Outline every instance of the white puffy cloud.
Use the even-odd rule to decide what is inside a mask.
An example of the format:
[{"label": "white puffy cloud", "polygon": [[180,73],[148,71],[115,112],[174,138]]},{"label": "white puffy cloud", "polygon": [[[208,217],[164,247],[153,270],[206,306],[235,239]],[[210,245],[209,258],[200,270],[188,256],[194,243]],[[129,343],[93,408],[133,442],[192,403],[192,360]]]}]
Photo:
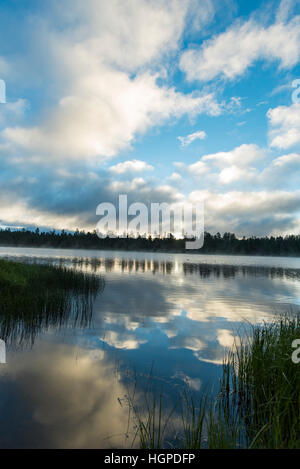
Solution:
[{"label": "white puffy cloud", "polygon": [[296,16],[286,23],[278,20],[270,26],[265,26],[252,18],[244,23],[238,22],[219,35],[206,41],[198,48],[187,50],[182,54],[180,62],[181,69],[186,73],[188,80],[207,81],[219,76],[228,79],[233,79],[244,74],[249,67],[256,61],[261,59],[269,62],[274,61],[278,62],[280,68],[288,69],[294,66],[298,63],[300,55],[300,16]]},{"label": "white puffy cloud", "polygon": [[211,162],[219,167],[221,167],[233,165],[245,167],[252,163],[259,161],[265,156],[264,151],[260,149],[257,145],[253,144],[243,144],[231,151],[225,152],[220,152],[213,154],[209,154],[202,157],[202,161],[207,162]]},{"label": "white puffy cloud", "polygon": [[1,193],[0,210],[1,208],[1,218],[0,223],[3,219],[4,223],[3,226],[12,226],[20,228],[35,225],[33,226],[53,228],[59,230],[66,229],[75,230],[85,222],[82,218],[82,214],[66,214],[53,213],[50,208],[46,209],[43,207],[38,208],[31,205],[31,203],[18,197]]},{"label": "white puffy cloud", "polygon": [[[164,54],[176,51],[184,29],[186,17],[191,8],[196,8],[192,0],[86,0],[83,4],[82,0],[65,0],[63,9],[60,0],[55,0],[55,24],[63,24],[68,38],[105,63],[132,72],[141,67],[159,60]],[[207,16],[207,21],[211,20]]]},{"label": "white puffy cloud", "polygon": [[173,172],[169,178],[168,178],[170,182],[177,183],[182,181],[182,177],[181,174],[177,173],[178,172]]},{"label": "white puffy cloud", "polygon": [[235,188],[246,190],[273,190],[273,187],[292,190],[293,184],[297,182],[300,165],[300,155],[297,153],[292,153],[279,156],[275,158],[270,150],[259,147],[253,144],[244,144],[227,152],[220,152],[213,154],[204,155],[200,160],[190,165],[186,165],[181,162],[174,163],[180,173],[188,177],[194,177],[197,183],[201,182],[203,188],[215,189],[217,182],[219,190],[229,187],[232,193]]},{"label": "white puffy cloud", "polygon": [[5,141],[18,146],[32,153],[51,155],[54,159],[63,157],[79,159],[84,157],[93,158],[114,156],[122,149],[130,146],[136,135],[145,133],[149,128],[162,123],[172,117],[180,117],[184,114],[196,115],[202,113],[217,114],[221,112],[220,108],[212,94],[202,95],[196,94],[184,95],[178,92],[173,88],[159,87],[156,82],[157,76],[145,73],[132,79],[124,73],[107,69],[101,67],[95,75],[83,76],[74,84],[70,94],[61,99],[58,106],[44,124],[34,127],[12,127],[4,129],[2,136]]},{"label": "white puffy cloud", "polygon": [[300,165],[300,155],[295,153],[290,154],[284,155],[283,155],[275,159],[273,163],[275,165],[274,166],[282,168],[283,167],[289,165],[296,165],[296,166]]},{"label": "white puffy cloud", "polygon": [[192,164],[188,165],[178,162],[174,163],[178,169],[189,174],[191,176],[198,178],[203,178],[204,176],[214,184],[217,176],[219,184],[228,184],[242,180],[252,180],[256,175],[257,171],[252,165],[259,163],[265,159],[266,151],[253,144],[242,144],[231,151],[205,155],[198,161]]},{"label": "white puffy cloud", "polygon": [[179,136],[178,139],[180,142],[182,147],[188,146],[189,145],[193,142],[198,139],[202,140],[206,138],[207,135],[206,135],[205,131],[200,130],[186,136],[185,137]]},{"label": "white puffy cloud", "polygon": [[214,207],[215,211],[221,212],[225,215],[232,213],[232,215],[270,215],[279,211],[284,214],[292,211],[296,212],[299,208],[300,192],[298,191],[291,192],[287,191],[266,191],[246,192],[232,191],[227,193],[211,194],[210,196],[210,200],[206,199],[208,202],[210,207]]},{"label": "white puffy cloud", "polygon": [[224,192],[202,191],[194,191],[190,193],[189,201],[195,203],[201,200],[205,199],[205,229],[215,231],[216,227],[222,232],[227,231],[235,232],[238,235],[248,235],[251,228],[251,234],[264,235],[267,233],[280,234],[292,232],[298,232],[300,227],[297,217],[300,204],[300,191],[274,190],[232,191]]},{"label": "white puffy cloud", "polygon": [[188,166],[187,169],[190,174],[196,176],[201,176],[206,173],[207,173],[209,169],[207,165],[202,161],[199,161],[195,163]]},{"label": "white puffy cloud", "polygon": [[269,109],[267,116],[269,120],[270,129],[269,132],[270,146],[282,149],[286,149],[294,146],[300,143],[300,103],[295,103],[290,106],[280,106],[273,109]]},{"label": "white puffy cloud", "polygon": [[218,180],[221,184],[229,184],[233,183],[237,181],[251,179],[255,176],[255,169],[240,168],[236,165],[232,165],[231,167],[225,168],[219,173]]},{"label": "white puffy cloud", "polygon": [[230,184],[242,180],[252,180],[256,174],[256,169],[250,165],[261,162],[265,157],[265,151],[260,149],[257,145],[251,144],[244,144],[228,152],[220,152],[215,154],[205,155],[201,160],[206,164],[211,163],[219,168],[218,181],[221,184]]},{"label": "white puffy cloud", "polygon": [[[186,15],[193,3],[189,0],[156,1],[136,0],[115,0],[111,2],[90,0],[86,2],[76,1],[68,2],[54,2],[54,14],[47,19],[35,20],[36,30],[30,34],[38,36],[38,41],[43,47],[35,47],[33,57],[29,49],[30,60],[38,64],[47,84],[51,76],[51,90],[55,89],[56,97],[51,96],[51,106],[30,126],[8,126],[2,133],[5,144],[44,161],[45,157],[58,160],[77,159],[99,160],[115,156],[122,150],[130,147],[137,135],[143,135],[153,127],[187,114],[192,117],[202,113],[219,116],[222,110],[213,93],[194,92],[186,95],[167,85],[160,84],[157,80],[166,77],[165,65],[168,61],[168,56],[176,50],[184,29]],[[44,58],[44,47],[49,51],[46,62]]]},{"label": "white puffy cloud", "polygon": [[209,172],[209,166],[201,160],[200,160],[195,163],[188,165],[182,162],[175,162],[173,163],[174,165],[178,170],[180,172],[186,176],[192,176],[196,178],[201,177]]},{"label": "white puffy cloud", "polygon": [[279,188],[280,187],[286,188],[287,187],[293,187],[294,182],[296,187],[298,187],[299,176],[300,166],[300,155],[296,153],[291,153],[289,154],[283,155],[272,160],[272,162],[259,173],[256,178],[256,183],[266,188],[267,187],[271,188],[275,187]]},{"label": "white puffy cloud", "polygon": [[110,167],[108,170],[114,174],[123,174],[128,172],[131,173],[147,171],[151,171],[155,168],[151,165],[150,165],[143,161],[134,159],[135,160],[130,160],[116,164],[116,165]]}]

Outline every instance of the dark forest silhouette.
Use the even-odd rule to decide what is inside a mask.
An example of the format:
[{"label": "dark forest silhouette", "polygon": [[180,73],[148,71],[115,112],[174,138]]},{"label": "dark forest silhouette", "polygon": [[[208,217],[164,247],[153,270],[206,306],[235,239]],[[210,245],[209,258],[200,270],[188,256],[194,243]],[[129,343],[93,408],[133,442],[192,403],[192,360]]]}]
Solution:
[{"label": "dark forest silhouette", "polygon": [[[95,232],[76,231],[71,233],[63,230],[58,232],[53,231],[47,232],[43,232],[38,229],[32,231],[23,229],[17,230],[6,229],[0,231],[0,246],[29,247],[60,248],[97,249],[109,250],[142,251],[181,252],[193,252],[185,250],[185,239],[175,239],[171,234],[169,237],[161,238],[130,237],[124,238],[99,238]],[[259,255],[300,256],[300,235],[295,235],[272,237],[253,237],[238,239],[233,233],[225,233],[222,237],[220,233],[213,235],[205,232],[205,239],[203,248],[194,252],[200,253],[224,254]]]}]

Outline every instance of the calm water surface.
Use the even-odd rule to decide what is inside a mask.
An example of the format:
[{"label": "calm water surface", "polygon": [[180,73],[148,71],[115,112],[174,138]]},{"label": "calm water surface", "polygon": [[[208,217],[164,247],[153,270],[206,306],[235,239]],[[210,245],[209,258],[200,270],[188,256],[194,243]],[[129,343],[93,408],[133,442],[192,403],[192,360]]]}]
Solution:
[{"label": "calm water surface", "polygon": [[135,385],[137,396],[142,396],[150,376],[153,387],[167,397],[169,403],[175,401],[178,391],[186,382],[194,392],[208,391],[213,395],[217,385],[225,350],[232,345],[235,336],[250,323],[259,323],[283,312],[300,310],[300,258],[275,258],[236,256],[217,256],[72,250],[0,248],[0,257],[17,257],[21,260],[62,263],[72,268],[102,275],[105,281],[105,289],[96,299],[92,321],[87,327],[74,326],[72,320],[53,325],[46,330],[32,330],[25,340],[16,326],[7,347],[7,365],[0,365],[0,447],[101,448],[130,446],[133,437],[132,428],[128,428],[127,397]]}]

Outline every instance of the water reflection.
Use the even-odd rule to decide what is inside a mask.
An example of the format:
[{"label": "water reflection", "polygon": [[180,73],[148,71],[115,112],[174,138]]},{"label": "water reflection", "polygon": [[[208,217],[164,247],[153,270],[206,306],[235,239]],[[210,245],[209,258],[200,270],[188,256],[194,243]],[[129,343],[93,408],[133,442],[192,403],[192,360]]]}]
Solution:
[{"label": "water reflection", "polygon": [[[141,392],[148,383],[150,371],[159,391],[163,389],[170,403],[175,401],[178,388],[186,382],[195,392],[216,389],[225,349],[231,345],[249,324],[271,319],[276,314],[300,309],[300,268],[278,265],[267,266],[239,264],[236,257],[234,265],[224,264],[222,259],[216,264],[180,261],[177,256],[167,255],[167,259],[126,253],[96,257],[81,257],[79,252],[73,256],[51,257],[48,252],[40,261],[57,263],[86,272],[91,272],[104,276],[106,289],[95,299],[93,316],[84,324],[74,326],[70,317],[66,321],[55,318],[48,324],[29,323],[28,328],[37,340],[33,348],[17,352],[8,351],[8,365],[0,370],[0,391],[3,398],[0,405],[0,431],[2,447],[114,447],[131,446],[126,438],[127,410],[120,405],[129,385],[136,381],[137,391]],[[11,325],[15,335],[22,336],[17,322]]]},{"label": "water reflection", "polygon": [[114,366],[106,361],[104,352],[100,350],[86,350],[72,346],[45,342],[37,343],[34,350],[27,350],[20,354],[11,354],[9,367],[0,369],[0,390],[1,394],[0,407],[0,448],[75,448],[122,447],[129,443],[126,438],[128,413],[117,401],[127,393]]},{"label": "water reflection", "polygon": [[[102,331],[101,339],[108,348],[118,350],[119,354],[136,363],[142,356],[150,368],[152,360],[164,372],[169,367],[168,374],[177,375],[184,370],[196,379],[195,371],[187,371],[191,367],[199,370],[199,362],[217,364],[223,363],[224,347],[229,347],[236,341],[239,334],[245,332],[247,324],[271,320],[276,314],[298,310],[300,302],[300,294],[299,271],[292,269],[257,267],[196,265],[190,264],[188,271],[185,265],[171,264],[173,275],[167,275],[166,263],[158,264],[158,268],[150,263],[147,271],[147,262],[140,269],[140,263],[135,264],[115,260],[113,269],[107,277],[107,287],[98,310],[96,306],[94,321],[97,330]],[[97,267],[101,273],[105,265],[99,262]],[[132,275],[134,265],[139,266]],[[167,367],[162,366],[162,361],[167,362]],[[179,354],[181,358],[177,367]]]},{"label": "water reflection", "polygon": [[[188,263],[184,262],[183,263],[166,261],[130,259],[121,259],[117,258],[113,259],[83,258],[73,258],[71,262],[74,267],[84,268],[96,273],[105,272],[140,273],[147,273],[167,275],[171,275],[175,273],[181,273],[187,276],[196,274],[203,278],[216,277],[233,278],[241,274],[245,276],[249,275],[254,276],[262,276],[274,278],[291,278],[300,279],[300,269],[285,268],[281,267],[251,266],[205,264]],[[66,264],[70,262],[66,257],[60,261]]]},{"label": "water reflection", "polygon": [[[114,258],[106,257],[61,257],[57,258],[44,256],[39,258],[33,258],[32,263],[38,261],[43,263],[52,264],[57,264],[63,266],[71,266],[80,270],[88,271],[92,273],[148,273],[166,275],[181,274],[185,276],[194,275],[198,275],[202,278],[216,277],[227,278],[234,278],[239,275],[248,276],[248,275],[284,279],[282,278],[300,279],[300,260],[297,267],[270,266],[251,264],[250,265],[238,264],[234,265],[218,263],[210,264],[206,261],[205,263],[181,262],[178,260],[169,260],[143,259],[128,257],[121,258],[116,255]],[[18,260],[22,262],[27,262],[31,260],[28,256],[18,256]],[[16,256],[2,256],[6,259],[14,259]],[[295,264],[295,258],[291,258],[291,264]],[[243,262],[243,258],[235,256]]]}]

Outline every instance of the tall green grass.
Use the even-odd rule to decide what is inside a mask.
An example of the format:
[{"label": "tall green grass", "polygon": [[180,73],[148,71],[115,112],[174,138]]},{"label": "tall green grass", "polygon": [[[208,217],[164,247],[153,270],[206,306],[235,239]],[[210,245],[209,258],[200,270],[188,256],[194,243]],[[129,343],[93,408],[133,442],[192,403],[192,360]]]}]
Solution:
[{"label": "tall green grass", "polygon": [[292,318],[288,316],[283,316],[278,321],[258,327],[253,327],[251,340],[244,344],[234,353],[229,353],[224,366],[223,379],[221,387],[223,408],[231,414],[234,409],[238,409],[238,416],[243,425],[244,436],[249,447],[268,448],[300,448],[300,364],[294,364],[291,358],[293,351],[292,342],[300,337],[300,316]]},{"label": "tall green grass", "polygon": [[143,409],[131,404],[141,447],[162,449],[168,447],[192,449],[209,448],[213,449],[240,448],[300,448],[300,365],[292,362],[292,342],[300,337],[300,317],[284,316],[274,322],[252,327],[251,334],[245,338],[241,337],[239,346],[230,351],[224,359],[223,370],[217,398],[211,401],[207,393],[196,399],[190,389],[185,389],[179,396],[177,414],[181,418],[174,424],[174,419],[167,415],[161,397],[155,405],[149,405],[149,398]]},{"label": "tall green grass", "polygon": [[61,266],[14,262],[0,259],[0,337],[7,342],[19,345],[28,341],[33,343],[36,335],[42,328],[46,329],[55,326],[59,327],[72,321],[73,325],[86,326],[91,319],[93,304],[96,295],[104,287],[102,277],[74,271]]}]

